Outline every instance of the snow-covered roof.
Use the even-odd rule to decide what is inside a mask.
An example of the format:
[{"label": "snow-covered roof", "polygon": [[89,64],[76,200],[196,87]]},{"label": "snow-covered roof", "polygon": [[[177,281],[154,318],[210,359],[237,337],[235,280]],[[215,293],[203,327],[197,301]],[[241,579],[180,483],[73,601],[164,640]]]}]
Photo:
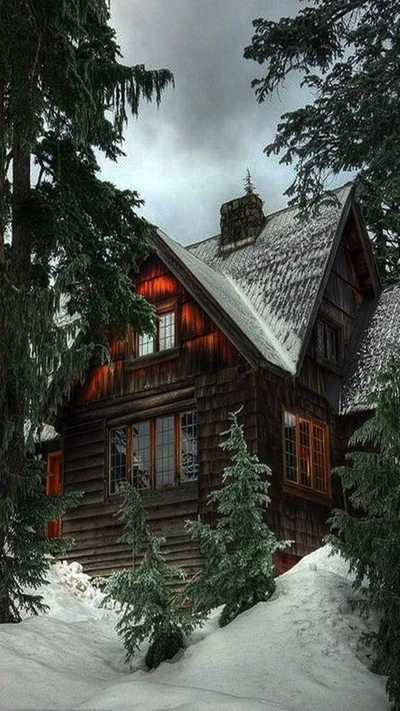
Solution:
[{"label": "snow-covered roof", "polygon": [[206,262],[202,261],[190,251],[183,247],[163,233],[158,230],[158,235],[169,248],[171,252],[205,290],[218,306],[219,310],[224,311],[229,319],[239,328],[241,332],[258,351],[266,361],[288,372],[294,372],[293,364],[285,349],[278,341],[273,330],[270,326],[268,320],[262,317],[244,292],[240,284],[229,275],[210,267]]},{"label": "snow-covered roof", "polygon": [[254,242],[227,254],[221,254],[219,248],[219,235],[203,242],[187,247],[189,251],[217,271],[225,274],[245,293],[248,301],[284,351],[291,364],[290,372],[296,371],[303,344],[332,250],[343,209],[350,192],[351,186],[345,186],[336,192],[337,203],[322,206],[319,216],[300,223],[296,207],[282,210],[267,217],[264,227]]},{"label": "snow-covered roof", "polygon": [[299,221],[297,207],[288,208],[267,216],[264,226],[253,242],[224,253],[220,252],[220,234],[184,248],[163,233],[157,232],[155,243],[161,253],[166,247],[170,257],[176,257],[178,268],[183,265],[192,280],[198,283],[231,323],[235,324],[258,352],[261,359],[291,374],[297,372],[312,318],[316,310],[334,245],[338,239],[346,204],[350,196],[351,186],[347,185],[335,191],[336,202],[323,205],[318,216],[304,221]]},{"label": "snow-covered roof", "polygon": [[383,371],[391,358],[400,355],[400,284],[395,284],[384,289],[378,298],[367,302],[360,313],[354,334],[353,343],[351,347],[351,353],[347,362],[341,391],[340,406],[341,415],[366,409],[366,400],[374,388],[377,375]]}]

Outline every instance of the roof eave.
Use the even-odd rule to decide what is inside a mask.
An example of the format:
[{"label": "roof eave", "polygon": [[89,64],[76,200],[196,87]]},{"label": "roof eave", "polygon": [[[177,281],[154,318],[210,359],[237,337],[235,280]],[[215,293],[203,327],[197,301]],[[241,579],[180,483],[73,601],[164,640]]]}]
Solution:
[{"label": "roof eave", "polygon": [[182,283],[187,290],[198,302],[210,317],[241,354],[253,369],[257,370],[261,367],[265,367],[282,376],[291,375],[275,364],[271,363],[265,359],[256,347],[231,318],[204,287],[195,274],[186,267],[163,240],[159,234],[152,232],[149,238],[157,253],[171,271]]},{"label": "roof eave", "polygon": [[351,191],[350,195],[353,212],[357,228],[362,237],[361,244],[366,262],[369,269],[374,296],[378,296],[381,291],[382,287],[377,265],[375,257],[372,248],[370,240],[360,208],[360,207],[353,195],[353,191]]},{"label": "roof eave", "polygon": [[346,222],[349,216],[351,210],[354,206],[353,192],[354,188],[351,188],[342,209],[337,226],[334,239],[332,243],[331,249],[319,287],[318,292],[305,334],[298,358],[296,372],[296,377],[298,376],[302,368],[305,356],[314,326],[317,315],[321,305],[323,296],[329,277]]}]

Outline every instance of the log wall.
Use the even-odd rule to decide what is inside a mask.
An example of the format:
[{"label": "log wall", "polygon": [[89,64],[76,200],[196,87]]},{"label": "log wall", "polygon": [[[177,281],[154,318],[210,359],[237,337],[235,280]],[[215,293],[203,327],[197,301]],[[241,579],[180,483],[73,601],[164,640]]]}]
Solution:
[{"label": "log wall", "polygon": [[341,487],[336,477],[331,478],[332,498],[322,496],[303,490],[290,491],[284,484],[283,419],[283,410],[286,408],[316,420],[323,420],[329,427],[329,453],[332,467],[342,463],[344,443],[338,428],[338,419],[323,398],[300,386],[298,381],[290,380],[286,381],[265,370],[258,373],[256,386],[257,402],[258,451],[260,459],[268,465],[272,471],[271,484],[269,492],[271,502],[267,511],[267,522],[279,538],[295,542],[278,558],[278,567],[284,570],[290,567],[290,563],[311,552],[321,545],[327,530],[326,522],[330,514],[332,506],[340,506],[342,502]]},{"label": "log wall", "polygon": [[[175,298],[177,302],[179,344],[169,352],[135,359],[135,339],[112,343],[113,363],[111,367],[92,364],[84,385],[75,389],[70,405],[60,415],[64,455],[63,474],[65,490],[80,489],[85,493],[77,508],[63,518],[63,534],[74,536],[75,544],[68,557],[79,560],[90,575],[107,575],[113,570],[132,565],[131,550],[116,542],[122,531],[115,514],[121,502],[119,495],[107,496],[107,432],[110,427],[190,409],[197,409],[199,479],[173,487],[141,493],[153,530],[167,539],[164,548],[168,561],[182,565],[189,573],[203,563],[196,545],[183,529],[185,521],[200,514],[204,520],[215,523],[215,512],[208,503],[209,494],[221,485],[223,469],[229,458],[229,453],[221,449],[221,433],[229,427],[228,414],[242,409],[239,416],[250,451],[258,453],[261,461],[267,463],[272,471],[270,494],[272,500],[267,513],[267,521],[278,537],[296,541],[276,562],[284,570],[296,560],[321,545],[331,507],[342,503],[342,493],[337,481],[332,479],[332,500],[302,492],[286,491],[283,483],[282,408],[287,407],[329,425],[331,463],[341,464],[346,443],[337,419],[323,395],[332,372],[317,364],[311,342],[299,380],[290,379],[262,369],[254,372],[245,364],[232,344],[156,256],[147,259],[136,282],[137,291],[155,303]],[[349,333],[363,291],[357,281],[347,237],[341,245],[325,292],[322,309],[343,324],[344,333]]]}]

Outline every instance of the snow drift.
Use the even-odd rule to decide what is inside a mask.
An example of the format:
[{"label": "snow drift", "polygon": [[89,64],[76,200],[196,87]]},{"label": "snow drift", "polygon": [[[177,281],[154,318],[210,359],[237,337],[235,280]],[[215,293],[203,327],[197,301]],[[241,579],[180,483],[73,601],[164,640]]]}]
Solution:
[{"label": "snow drift", "polygon": [[113,629],[117,612],[99,608],[103,597],[77,564],[54,564],[49,577],[50,583],[42,592],[50,609],[47,615],[23,620],[19,625],[0,625],[0,709],[141,709],[147,711],[220,709],[277,711],[281,710],[334,711],[385,711],[389,708],[385,694],[385,678],[372,674],[368,668],[369,658],[359,646],[359,634],[368,628],[351,609],[352,590],[346,564],[339,556],[329,556],[330,549],[326,546],[302,560],[297,566],[279,578],[276,592],[269,602],[259,604],[222,629],[218,628],[216,613],[190,640],[186,649],[151,673],[145,672],[143,660],[146,650],[141,650],[130,669],[124,663],[124,650]]}]

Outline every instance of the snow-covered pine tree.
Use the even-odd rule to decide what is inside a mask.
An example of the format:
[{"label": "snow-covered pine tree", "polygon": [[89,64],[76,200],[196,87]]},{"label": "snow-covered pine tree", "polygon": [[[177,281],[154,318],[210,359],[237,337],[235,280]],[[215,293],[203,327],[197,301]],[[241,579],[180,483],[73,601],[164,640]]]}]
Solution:
[{"label": "snow-covered pine tree", "polygon": [[35,591],[41,586],[47,584],[47,573],[52,562],[52,557],[64,554],[72,542],[69,538],[47,538],[46,533],[46,522],[56,520],[64,514],[66,510],[76,505],[82,492],[63,493],[55,496],[47,496],[45,483],[46,475],[44,460],[33,458],[27,464],[28,475],[27,484],[18,498],[18,506],[12,501],[8,502],[7,509],[9,518],[3,547],[0,552],[0,594],[1,619],[5,622],[19,622],[22,618],[22,613],[35,614],[45,612],[47,607],[42,601],[42,596]]},{"label": "snow-covered pine tree", "polygon": [[205,569],[188,584],[186,591],[187,596],[196,608],[209,610],[223,601],[224,605],[219,622],[221,627],[226,625],[242,612],[269,598],[275,590],[274,571],[272,557],[275,551],[283,549],[288,545],[288,541],[278,541],[263,519],[263,514],[270,500],[267,494],[271,472],[268,466],[259,462],[257,455],[249,453],[243,432],[243,426],[238,424],[237,413],[230,413],[232,424],[222,435],[228,437],[219,446],[232,452],[231,464],[225,468],[223,476],[223,487],[211,494],[210,500],[217,503],[218,521],[214,528],[198,520],[188,522],[187,527],[194,538],[198,539],[200,548],[205,557]]},{"label": "snow-covered pine tree", "polygon": [[144,660],[149,669],[156,668],[162,661],[172,658],[184,645],[184,635],[192,632],[202,619],[202,614],[192,615],[179,605],[180,598],[169,584],[174,580],[185,577],[182,569],[168,565],[159,550],[164,540],[152,535],[146,521],[146,515],[138,491],[127,483],[124,493],[124,503],[119,513],[119,517],[124,523],[124,533],[120,540],[129,544],[135,554],[142,548],[144,556],[140,566],[136,569],[118,571],[111,575],[106,584],[106,600],[113,599],[121,604],[123,610],[115,628],[122,639],[126,654],[126,661],[130,660],[143,642],[148,639],[150,645]]},{"label": "snow-covered pine tree", "polygon": [[336,536],[331,538],[335,548],[349,561],[351,570],[356,574],[354,588],[362,593],[357,603],[361,613],[367,614],[374,609],[381,616],[377,633],[366,636],[365,641],[371,645],[376,656],[375,670],[388,676],[387,689],[391,703],[396,711],[400,710],[400,361],[390,363],[386,373],[378,377],[378,389],[371,401],[371,407],[375,406],[375,413],[350,437],[349,444],[352,449],[347,455],[350,465],[337,468],[345,489],[349,492],[354,514],[336,509],[330,523]]}]

